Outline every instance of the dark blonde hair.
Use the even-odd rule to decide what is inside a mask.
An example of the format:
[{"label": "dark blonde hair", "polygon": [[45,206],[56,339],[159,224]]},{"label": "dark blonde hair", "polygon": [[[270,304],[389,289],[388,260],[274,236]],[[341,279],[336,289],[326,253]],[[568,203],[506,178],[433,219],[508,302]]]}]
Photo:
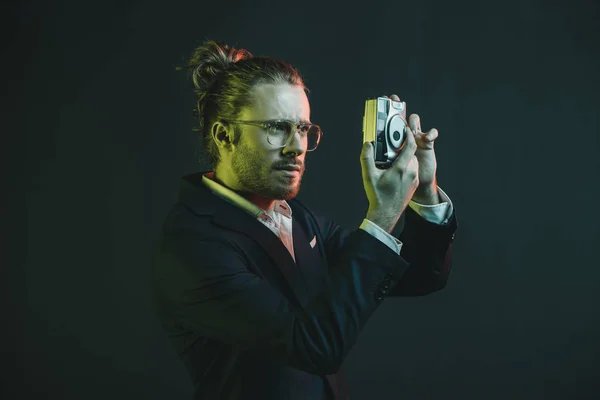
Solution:
[{"label": "dark blonde hair", "polygon": [[[211,127],[217,120],[237,119],[242,109],[251,105],[253,101],[253,89],[257,84],[286,83],[299,86],[309,93],[297,69],[285,62],[270,57],[254,56],[247,50],[232,48],[225,44],[212,41],[207,41],[194,50],[186,66],[177,68],[179,70],[186,69],[191,76],[197,98],[194,114],[198,121],[198,127],[192,130],[200,132],[200,145],[205,149],[212,167],[216,167],[220,160],[220,154],[210,131]],[[237,133],[235,137],[240,138]]]}]

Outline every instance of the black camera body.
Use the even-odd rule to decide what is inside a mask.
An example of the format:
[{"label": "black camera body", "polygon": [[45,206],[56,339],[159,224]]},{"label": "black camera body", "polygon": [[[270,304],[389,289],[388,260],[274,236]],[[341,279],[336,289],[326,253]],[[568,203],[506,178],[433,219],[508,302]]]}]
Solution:
[{"label": "black camera body", "polygon": [[406,103],[397,101],[384,97],[379,97],[366,100],[363,121],[363,143],[368,142],[373,142],[375,164],[379,169],[388,169],[406,144],[407,127],[406,116]]}]

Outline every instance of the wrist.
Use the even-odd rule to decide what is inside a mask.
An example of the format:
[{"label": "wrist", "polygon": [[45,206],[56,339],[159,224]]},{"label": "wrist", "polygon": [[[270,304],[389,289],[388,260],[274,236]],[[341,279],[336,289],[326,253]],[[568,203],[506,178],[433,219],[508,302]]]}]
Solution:
[{"label": "wrist", "polygon": [[429,185],[422,187],[417,188],[412,197],[411,200],[417,203],[425,205],[435,205],[441,203],[438,189],[436,184],[432,184],[434,185]]},{"label": "wrist", "polygon": [[370,221],[388,233],[391,234],[397,223],[399,218],[391,213],[376,209],[369,209],[365,218]]}]

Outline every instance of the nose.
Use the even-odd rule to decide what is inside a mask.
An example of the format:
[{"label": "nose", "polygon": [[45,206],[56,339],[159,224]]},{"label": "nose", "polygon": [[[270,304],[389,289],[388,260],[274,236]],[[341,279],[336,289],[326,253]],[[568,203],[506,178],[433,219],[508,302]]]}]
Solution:
[{"label": "nose", "polygon": [[283,149],[283,153],[295,153],[299,155],[306,152],[308,143],[307,139],[307,135],[302,135],[297,129],[289,140],[287,144]]}]

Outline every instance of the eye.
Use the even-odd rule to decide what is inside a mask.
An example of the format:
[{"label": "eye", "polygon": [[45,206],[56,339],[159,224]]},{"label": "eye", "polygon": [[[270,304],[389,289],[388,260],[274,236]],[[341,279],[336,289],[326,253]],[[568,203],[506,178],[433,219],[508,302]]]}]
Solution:
[{"label": "eye", "polygon": [[298,127],[300,132],[304,134],[308,132],[312,127],[312,125],[310,124],[302,124]]},{"label": "eye", "polygon": [[268,123],[268,128],[271,132],[279,134],[288,134],[290,131],[292,126],[289,122],[285,121],[272,121]]}]

